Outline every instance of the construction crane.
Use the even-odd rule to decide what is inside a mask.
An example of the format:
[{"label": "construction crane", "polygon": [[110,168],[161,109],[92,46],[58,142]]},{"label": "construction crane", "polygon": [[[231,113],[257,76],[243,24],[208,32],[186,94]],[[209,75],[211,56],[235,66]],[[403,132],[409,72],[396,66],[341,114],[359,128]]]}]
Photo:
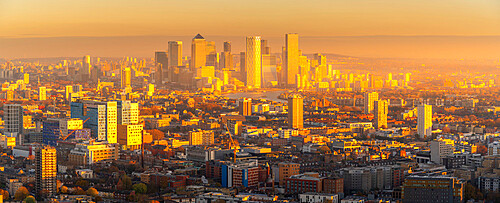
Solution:
[{"label": "construction crane", "polygon": [[[75,132],[77,130],[73,130],[70,134],[69,132],[66,136],[64,136],[62,131],[60,128],[60,139],[64,140],[63,141],[65,140]],[[87,119],[83,121],[81,125],[78,127],[82,127],[83,129],[83,124],[87,122],[90,118],[87,118]]]},{"label": "construction crane", "polygon": [[231,131],[230,131],[228,127],[228,123],[227,120],[225,126],[229,134],[230,141],[229,145],[229,149],[233,149],[233,163],[236,162],[236,153],[239,148],[240,148],[239,143],[237,143],[233,140]]}]

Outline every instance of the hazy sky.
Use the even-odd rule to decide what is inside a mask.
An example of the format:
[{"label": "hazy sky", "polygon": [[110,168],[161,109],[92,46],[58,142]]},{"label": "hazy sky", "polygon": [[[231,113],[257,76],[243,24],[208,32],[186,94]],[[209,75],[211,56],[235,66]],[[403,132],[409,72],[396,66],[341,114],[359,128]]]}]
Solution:
[{"label": "hazy sky", "polygon": [[208,35],[231,36],[260,35],[273,37],[280,36],[288,32],[296,32],[303,36],[348,36],[373,35],[500,35],[500,0],[0,0],[0,37],[19,38],[36,37],[85,36],[125,36],[148,35],[189,36],[201,33]]}]

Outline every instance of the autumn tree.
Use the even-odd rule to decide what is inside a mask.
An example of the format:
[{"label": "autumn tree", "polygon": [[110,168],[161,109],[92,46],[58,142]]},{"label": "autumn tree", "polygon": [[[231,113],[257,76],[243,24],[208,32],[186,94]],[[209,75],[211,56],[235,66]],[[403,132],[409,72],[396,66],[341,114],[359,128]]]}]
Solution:
[{"label": "autumn tree", "polygon": [[98,196],[98,191],[94,188],[92,187],[90,188],[86,191],[86,194],[89,196],[95,197]]},{"label": "autumn tree", "polygon": [[37,202],[36,199],[32,196],[27,196],[23,201],[23,203],[36,203]]},{"label": "autumn tree", "polygon": [[3,197],[3,200],[7,200],[9,198],[9,194],[8,191],[0,189],[0,195],[4,196]]},{"label": "autumn tree", "polygon": [[21,187],[15,192],[14,197],[14,198],[17,202],[18,201],[24,200],[27,197],[29,196],[29,192],[26,187]]},{"label": "autumn tree", "polygon": [[143,194],[147,192],[147,186],[143,183],[137,183],[139,184],[134,184],[133,187],[133,189],[136,193]]}]

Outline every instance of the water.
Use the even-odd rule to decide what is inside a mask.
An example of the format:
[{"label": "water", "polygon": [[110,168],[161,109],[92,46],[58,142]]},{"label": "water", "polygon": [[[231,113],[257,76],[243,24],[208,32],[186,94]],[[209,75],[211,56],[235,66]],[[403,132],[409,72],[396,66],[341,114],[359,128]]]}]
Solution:
[{"label": "water", "polygon": [[232,99],[238,99],[243,97],[255,99],[264,99],[273,101],[278,102],[286,103],[286,100],[283,100],[278,98],[281,93],[285,92],[285,90],[272,90],[274,91],[258,92],[241,92],[226,94],[224,96],[229,98]]}]

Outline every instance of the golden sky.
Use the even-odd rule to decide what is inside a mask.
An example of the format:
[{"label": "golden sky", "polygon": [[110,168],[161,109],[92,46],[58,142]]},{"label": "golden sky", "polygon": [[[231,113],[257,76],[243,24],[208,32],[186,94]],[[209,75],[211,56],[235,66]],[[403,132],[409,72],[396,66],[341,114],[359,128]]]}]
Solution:
[{"label": "golden sky", "polygon": [[141,35],[194,36],[196,32],[214,36],[231,36],[260,35],[274,37],[290,32],[296,32],[303,36],[345,36],[380,35],[455,35],[466,36],[489,35],[500,35],[500,0],[133,0],[0,0],[0,37],[19,38],[36,37],[85,36],[132,36]]}]

